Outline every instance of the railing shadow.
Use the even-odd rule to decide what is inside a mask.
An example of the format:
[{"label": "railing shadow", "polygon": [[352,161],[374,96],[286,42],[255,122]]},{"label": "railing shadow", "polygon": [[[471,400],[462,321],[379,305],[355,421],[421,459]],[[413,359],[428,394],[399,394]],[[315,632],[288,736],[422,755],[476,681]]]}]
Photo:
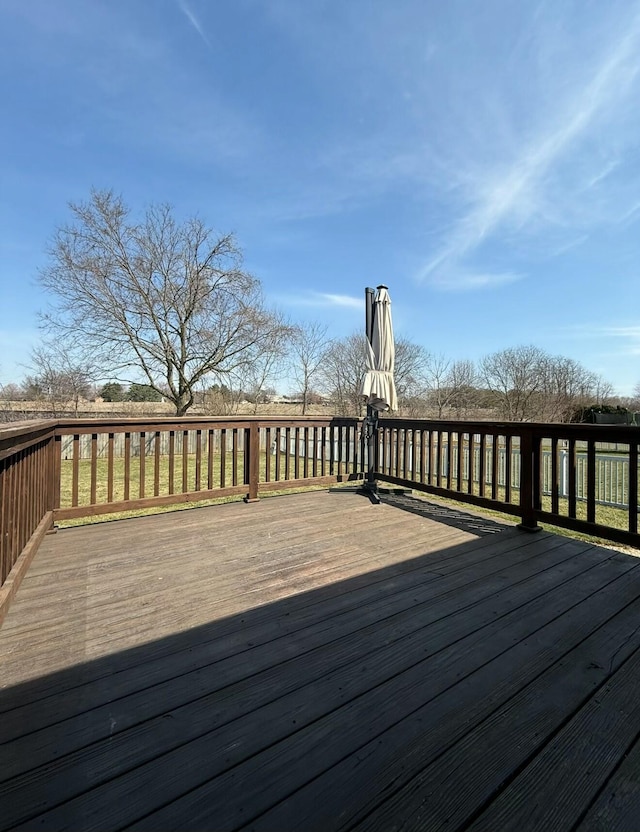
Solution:
[{"label": "railing shadow", "polygon": [[506,528],[507,524],[470,514],[457,508],[431,502],[408,495],[395,493],[386,494],[382,491],[379,495],[381,502],[388,504],[400,509],[450,526],[463,531],[467,531],[481,536],[499,533]]}]

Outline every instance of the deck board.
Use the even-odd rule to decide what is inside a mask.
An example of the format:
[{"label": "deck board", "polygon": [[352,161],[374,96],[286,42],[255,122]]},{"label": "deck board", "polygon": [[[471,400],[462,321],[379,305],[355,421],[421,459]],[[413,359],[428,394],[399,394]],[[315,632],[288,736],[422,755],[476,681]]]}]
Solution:
[{"label": "deck board", "polygon": [[[408,829],[571,829],[584,818],[584,829],[612,827],[639,798],[640,786],[625,762],[640,729],[640,711],[632,693],[640,681],[640,558],[546,533],[527,535],[510,526],[400,496],[379,507],[352,493],[312,493],[64,530],[46,539],[0,632],[0,804],[0,829]],[[574,774],[586,766],[595,773],[586,783]]]}]

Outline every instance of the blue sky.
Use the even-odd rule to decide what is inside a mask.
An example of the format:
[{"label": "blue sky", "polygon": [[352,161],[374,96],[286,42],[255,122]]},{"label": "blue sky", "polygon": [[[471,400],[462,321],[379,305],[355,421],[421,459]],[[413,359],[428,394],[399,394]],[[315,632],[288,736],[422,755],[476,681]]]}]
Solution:
[{"label": "blue sky", "polygon": [[47,305],[35,279],[54,228],[68,218],[67,203],[87,198],[90,187],[115,189],[135,210],[155,201],[170,202],[181,216],[196,213],[222,232],[235,231],[249,270],[262,280],[267,297],[297,321],[321,320],[339,337],[362,327],[364,286],[385,282],[391,290],[395,331],[453,359],[473,359],[516,344],[533,343],[550,352],[571,356],[608,379],[620,394],[630,394],[640,375],[640,3],[624,0],[523,2],[480,0],[217,0],[0,0],[0,293],[0,382],[17,381],[39,336],[37,313]]}]

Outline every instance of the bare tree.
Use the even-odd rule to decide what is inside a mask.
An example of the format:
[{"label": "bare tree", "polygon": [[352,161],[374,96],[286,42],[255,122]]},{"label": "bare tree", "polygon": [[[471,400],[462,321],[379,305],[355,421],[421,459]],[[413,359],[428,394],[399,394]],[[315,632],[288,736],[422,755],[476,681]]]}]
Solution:
[{"label": "bare tree", "polygon": [[[607,405],[607,404],[614,396],[614,388],[612,384],[601,376],[597,376],[596,378],[594,394],[597,402],[601,406]],[[640,400],[640,385],[637,387],[636,398]]]},{"label": "bare tree", "polygon": [[30,366],[34,373],[25,377],[23,388],[27,397],[39,401],[45,401],[54,414],[72,405],[75,413],[77,413],[80,401],[89,397],[92,391],[92,385],[99,374],[97,366],[90,356],[81,357],[68,350],[62,344],[45,342],[31,351]]},{"label": "bare tree", "polygon": [[573,418],[577,409],[587,406],[596,396],[598,380],[595,374],[587,370],[578,362],[573,359],[562,356],[545,356],[540,365],[541,383],[539,392],[536,398],[537,406],[533,416],[537,421],[566,422]]},{"label": "bare tree", "polygon": [[0,422],[5,422],[14,421],[27,418],[24,412],[20,409],[16,409],[15,403],[24,399],[23,388],[13,382],[5,385],[0,384]]},{"label": "bare tree", "polygon": [[535,345],[510,348],[484,357],[480,363],[480,375],[483,382],[493,395],[500,417],[510,421],[524,421],[532,418],[532,404],[537,393],[543,389],[544,369],[546,354]]},{"label": "bare tree", "polygon": [[[365,402],[361,394],[362,384],[367,367],[366,335],[357,332],[347,337],[332,342],[323,359],[321,376],[323,389],[330,395],[336,411],[342,415],[362,416],[364,412]],[[425,382],[425,371],[428,354],[424,348],[400,336],[395,342],[395,370],[394,375],[400,408],[409,402],[414,406],[413,398],[424,390]]]},{"label": "bare tree", "polygon": [[450,378],[451,362],[441,352],[440,354],[429,354],[426,363],[426,381],[429,398],[437,412],[437,418],[442,419],[445,409],[449,407],[451,398]]},{"label": "bare tree", "polygon": [[339,415],[361,417],[364,411],[364,400],[360,394],[367,366],[366,335],[359,333],[355,333],[342,339],[332,341],[324,355],[319,381],[323,390],[330,396],[334,408]]},{"label": "bare tree", "polygon": [[449,395],[448,402],[458,419],[467,418],[469,410],[477,403],[477,375],[474,363],[468,360],[460,360],[451,364],[445,380]]},{"label": "bare tree", "polygon": [[0,384],[0,400],[5,401],[3,402],[18,401],[24,399],[24,391],[22,387],[15,383],[11,382],[5,385]]},{"label": "bare tree", "polygon": [[426,384],[426,377],[429,354],[425,348],[403,337],[397,337],[395,341],[395,368],[394,375],[399,404],[399,408],[405,408],[408,401],[423,396]]},{"label": "bare tree", "polygon": [[493,395],[501,417],[514,421],[527,420],[554,422],[565,422],[574,418],[577,411],[608,395],[611,387],[575,360],[562,356],[553,356],[534,346],[520,346],[487,356],[482,361],[480,367],[482,380]]},{"label": "bare tree", "polygon": [[43,319],[50,331],[90,350],[101,362],[107,378],[116,378],[131,369],[143,373],[150,386],[168,398],[181,416],[191,407],[198,383],[207,377],[236,371],[269,341],[282,324],[278,316],[265,307],[259,282],[241,269],[241,254],[232,235],[217,236],[196,217],[178,223],[167,205],[152,206],[138,223],[132,220],[123,200],[110,191],[92,191],[89,202],[70,205],[73,223],[58,229],[49,251],[50,265],[41,274],[41,283],[54,297],[56,308]]},{"label": "bare tree", "polygon": [[237,371],[232,375],[236,388],[249,394],[254,406],[254,413],[258,412],[258,405],[263,401],[268,390],[272,389],[282,372],[287,357],[289,353],[290,345],[295,336],[295,329],[282,322],[280,326],[272,331],[270,338],[262,341],[259,348],[253,348],[249,350],[250,360],[242,363]]},{"label": "bare tree", "polygon": [[327,327],[317,322],[309,322],[296,327],[291,341],[290,350],[291,362],[290,366],[292,377],[302,398],[302,415],[306,414],[310,396],[313,391],[313,384],[318,379],[324,355],[327,351],[330,342],[327,333]]}]

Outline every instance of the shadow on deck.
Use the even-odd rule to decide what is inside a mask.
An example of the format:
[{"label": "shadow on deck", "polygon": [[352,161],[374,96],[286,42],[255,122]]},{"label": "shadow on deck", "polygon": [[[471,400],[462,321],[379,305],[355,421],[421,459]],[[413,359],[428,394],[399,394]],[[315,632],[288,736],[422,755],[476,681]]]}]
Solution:
[{"label": "shadow on deck", "polygon": [[586,830],[637,829],[640,806],[640,558],[544,533],[530,537],[509,526],[400,496],[376,507],[358,495],[315,493],[266,500],[250,506],[234,504],[61,531],[45,540],[0,633],[1,688],[0,829],[301,830],[373,829]]}]

